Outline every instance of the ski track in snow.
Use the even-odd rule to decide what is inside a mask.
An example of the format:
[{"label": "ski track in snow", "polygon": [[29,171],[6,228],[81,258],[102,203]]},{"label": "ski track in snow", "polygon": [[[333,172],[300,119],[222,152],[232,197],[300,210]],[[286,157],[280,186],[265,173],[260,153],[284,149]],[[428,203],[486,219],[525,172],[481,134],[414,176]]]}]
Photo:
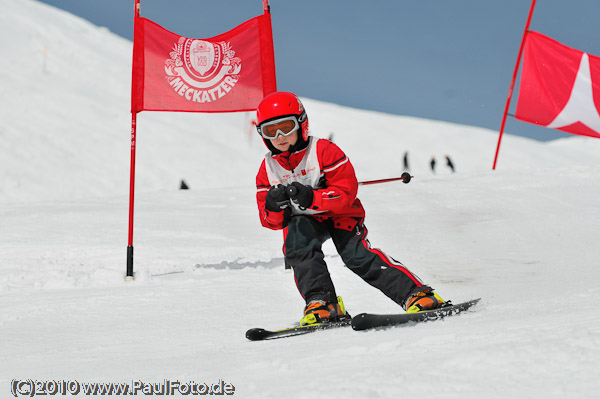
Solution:
[{"label": "ski track in snow", "polygon": [[[255,206],[254,177],[266,148],[249,127],[250,115],[142,113],[139,118],[134,245],[136,280],[124,283],[128,208],[130,43],[69,14],[30,0],[1,0],[0,31],[13,39],[3,42],[0,63],[0,160],[0,343],[0,397],[8,397],[13,378],[116,382],[177,380],[213,383],[221,379],[234,385],[236,398],[391,398],[419,396],[442,398],[595,398],[599,396],[600,314],[595,308],[600,296],[596,221],[600,220],[600,140],[576,137],[541,143],[505,134],[497,172],[490,171],[497,134],[480,128],[352,109],[308,99],[304,100],[315,136],[325,137],[335,131],[334,141],[351,157],[360,181],[400,175],[403,151],[410,150],[412,182],[362,186],[358,193],[366,209],[370,243],[403,263],[446,298],[458,302],[479,297],[483,299],[472,311],[442,321],[360,333],[344,328],[267,342],[248,342],[243,334],[250,327],[282,328],[299,321],[304,304],[294,285],[292,274],[284,272],[280,232],[260,228]],[[399,312],[399,307],[345,268],[330,241],[323,248],[337,289],[351,314]],[[455,175],[443,168],[443,154],[450,154],[458,167]],[[431,174],[428,163],[433,154],[438,160],[437,174]],[[192,187],[187,191],[176,190],[182,177]],[[377,152],[364,145],[366,137],[374,142]]]}]

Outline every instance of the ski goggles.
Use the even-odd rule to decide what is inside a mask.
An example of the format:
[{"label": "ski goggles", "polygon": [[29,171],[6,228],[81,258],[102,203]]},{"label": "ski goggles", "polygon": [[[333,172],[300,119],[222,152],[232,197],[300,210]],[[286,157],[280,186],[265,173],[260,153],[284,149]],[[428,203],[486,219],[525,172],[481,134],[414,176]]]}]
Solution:
[{"label": "ski goggles", "polygon": [[273,139],[277,138],[280,133],[283,136],[288,136],[290,135],[299,129],[298,119],[294,116],[289,116],[262,123],[258,128],[258,130],[262,137],[266,139]]}]

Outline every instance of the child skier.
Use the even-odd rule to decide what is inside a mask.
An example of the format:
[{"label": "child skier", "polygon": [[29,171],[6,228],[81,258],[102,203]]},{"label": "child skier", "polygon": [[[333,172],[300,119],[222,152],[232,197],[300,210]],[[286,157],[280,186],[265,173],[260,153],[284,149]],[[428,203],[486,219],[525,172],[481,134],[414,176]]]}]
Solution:
[{"label": "child skier", "polygon": [[258,207],[261,223],[265,227],[275,230],[284,229],[284,248],[285,260],[293,270],[296,284],[306,303],[301,325],[341,320],[348,317],[341,299],[337,295],[325,262],[321,246],[330,237],[347,267],[368,283],[378,289],[409,312],[416,312],[437,308],[446,303],[436,293],[403,265],[378,249],[371,248],[364,223],[365,212],[357,195],[358,184],[353,166],[339,147],[330,141],[309,136],[309,124],[307,115],[299,98],[291,92],[274,92],[265,97],[257,108],[257,128],[270,152],[266,154],[256,178]]}]

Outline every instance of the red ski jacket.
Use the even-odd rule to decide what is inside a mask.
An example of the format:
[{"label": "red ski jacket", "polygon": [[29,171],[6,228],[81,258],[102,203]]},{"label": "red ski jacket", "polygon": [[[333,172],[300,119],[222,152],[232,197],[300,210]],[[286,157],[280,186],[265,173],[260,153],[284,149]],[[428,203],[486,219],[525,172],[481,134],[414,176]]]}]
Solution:
[{"label": "red ski jacket", "polygon": [[[338,146],[328,140],[313,138],[316,142],[316,152],[321,176],[318,187],[313,187],[314,193],[313,202],[309,209],[321,213],[310,215],[319,220],[340,217],[357,217],[364,218],[365,212],[360,200],[356,197],[358,184],[354,169],[348,158]],[[257,194],[257,202],[261,224],[265,227],[275,230],[284,229],[286,222],[286,211],[273,212],[265,208],[265,199],[271,185],[267,171],[266,160],[263,160],[256,178]],[[308,147],[293,153],[286,152],[274,155],[268,153],[265,157],[272,157],[291,175],[305,172],[295,170],[307,154]],[[291,178],[290,182],[295,180]]]}]

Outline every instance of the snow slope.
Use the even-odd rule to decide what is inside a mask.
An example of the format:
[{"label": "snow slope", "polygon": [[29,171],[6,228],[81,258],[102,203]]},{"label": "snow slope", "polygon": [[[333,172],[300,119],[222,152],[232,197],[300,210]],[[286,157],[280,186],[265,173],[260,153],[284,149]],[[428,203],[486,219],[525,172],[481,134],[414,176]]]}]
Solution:
[{"label": "snow slope", "polygon": [[[308,99],[304,100],[315,136],[334,138],[350,157],[361,181],[397,176],[402,172],[402,156],[407,150],[414,179],[410,184],[392,183],[360,187],[359,195],[365,206],[371,242],[407,265],[444,297],[458,301],[483,297],[475,311],[442,322],[360,333],[345,329],[268,342],[248,343],[243,334],[250,327],[282,328],[299,320],[303,306],[290,274],[283,273],[280,233],[260,228],[254,201],[254,176],[266,148],[250,128],[251,114],[228,115],[145,113],[139,115],[135,234],[135,282],[124,283],[129,177],[129,99],[131,43],[73,16],[30,0],[1,0],[0,31],[5,39],[0,42],[0,319],[0,397],[9,397],[13,379],[64,380],[116,382],[179,380],[214,383],[221,379],[235,386],[235,398],[391,398],[418,396],[442,398],[594,398],[599,396],[600,314],[595,308],[600,298],[596,221],[600,219],[600,141],[581,136],[544,143],[505,134],[497,172],[490,171],[498,134],[479,128],[352,109]],[[335,284],[350,313],[399,311],[397,306],[346,269],[329,241],[324,247]],[[446,153],[452,157],[458,172],[451,175],[441,160]],[[432,155],[439,161],[436,175],[428,169]],[[186,179],[192,190],[177,191],[180,179]]]}]

